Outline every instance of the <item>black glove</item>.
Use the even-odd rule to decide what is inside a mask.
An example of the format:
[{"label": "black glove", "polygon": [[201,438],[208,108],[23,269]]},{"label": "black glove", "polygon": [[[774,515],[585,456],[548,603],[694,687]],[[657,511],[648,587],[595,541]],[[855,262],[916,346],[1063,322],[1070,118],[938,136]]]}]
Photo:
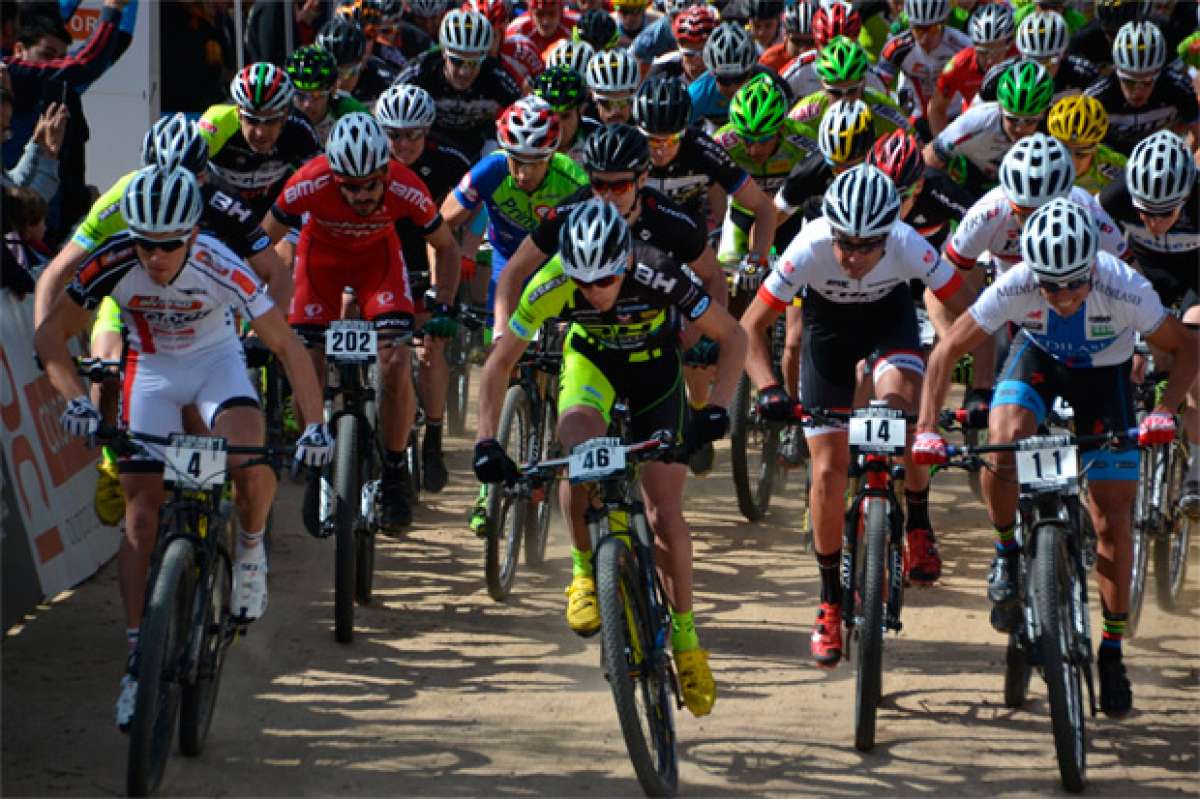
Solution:
[{"label": "black glove", "polygon": [[989,412],[993,394],[993,389],[972,388],[965,390],[963,401],[963,409],[967,411],[967,416],[963,427],[975,429],[987,429],[988,425]]},{"label": "black glove", "polygon": [[760,417],[767,420],[780,421],[791,421],[793,417],[793,411],[794,403],[785,390],[780,385],[773,385],[760,390],[757,402],[757,407]]},{"label": "black glove", "polygon": [[689,366],[707,367],[715,365],[719,357],[720,349],[718,344],[706,336],[702,336],[699,340],[684,353],[684,363]]},{"label": "black glove", "polygon": [[246,366],[249,369],[261,368],[266,367],[272,356],[272,352],[261,338],[254,336],[246,336],[241,340],[245,356]]},{"label": "black glove", "polygon": [[724,437],[729,427],[729,417],[726,409],[715,405],[707,405],[702,409],[693,411],[687,434],[687,444],[694,449]]},{"label": "black glove", "polygon": [[475,443],[473,466],[476,477],[480,482],[485,484],[502,482],[510,485],[516,481],[519,475],[517,466],[495,439],[486,439]]}]

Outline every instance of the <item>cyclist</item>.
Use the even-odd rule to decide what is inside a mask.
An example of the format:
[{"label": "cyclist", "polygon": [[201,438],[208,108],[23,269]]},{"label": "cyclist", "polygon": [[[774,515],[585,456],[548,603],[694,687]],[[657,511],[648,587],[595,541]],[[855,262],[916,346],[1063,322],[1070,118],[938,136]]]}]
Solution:
[{"label": "cyclist", "polygon": [[[1200,255],[1200,195],[1196,191],[1196,171],[1192,154],[1184,141],[1168,131],[1159,131],[1138,144],[1125,168],[1124,179],[1113,183],[1099,193],[1100,203],[1123,228],[1137,264],[1167,307],[1180,307],[1183,311],[1183,322],[1194,333],[1200,326],[1200,277],[1197,266]],[[1192,447],[1180,505],[1193,517],[1200,514],[1200,391],[1195,383],[1188,391],[1188,407],[1183,421]]]},{"label": "cyclist", "polygon": [[663,0],[662,7],[665,13],[660,19],[648,25],[634,40],[629,48],[643,71],[647,71],[657,58],[674,50],[679,44],[674,37],[674,24],[676,17],[690,7],[705,4],[699,0]]},{"label": "cyclist", "polygon": [[958,52],[972,48],[971,40],[962,31],[946,26],[946,20],[950,12],[950,0],[905,0],[905,10],[910,22],[909,29],[891,38],[883,47],[877,65],[889,89],[894,87],[901,73],[910,81],[913,96],[910,117],[924,138],[929,138],[928,122],[925,115],[929,100],[935,93],[937,79],[946,65]]},{"label": "cyclist", "polygon": [[[907,282],[920,278],[955,312],[970,304],[961,277],[917,232],[898,220],[900,201],[891,180],[876,168],[863,163],[837,176],[824,197],[822,218],[812,222],[790,243],[741,320],[751,342],[745,370],[759,391],[758,409],[762,418],[791,421],[794,403],[774,375],[765,332],[805,286],[803,309],[804,331],[800,391],[805,407],[844,410],[855,406],[857,364],[865,358],[871,366],[874,395],[909,413],[915,412],[923,371],[915,310]],[[811,462],[811,499],[814,547],[821,577],[821,602],[811,640],[811,655],[819,667],[834,668],[842,657],[840,559],[849,454],[847,432],[839,426],[805,427]],[[906,522],[905,575],[915,583],[931,583],[940,577],[941,564],[928,516],[928,470],[917,467],[906,457]]]},{"label": "cyclist", "polygon": [[1032,15],[1040,13],[1044,14],[1049,13],[1057,14],[1063,18],[1069,34],[1073,35],[1079,32],[1087,22],[1087,18],[1078,10],[1067,5],[1066,0],[1016,0],[1014,16],[1015,22],[1019,26]]},{"label": "cyclist", "polygon": [[1070,51],[1096,65],[1106,72],[1112,70],[1112,45],[1119,29],[1128,22],[1132,22],[1143,16],[1140,2],[1136,0],[1096,0],[1094,4],[1094,18],[1071,37]]},{"label": "cyclist", "polygon": [[581,40],[565,39],[554,44],[545,55],[545,64],[547,68],[562,65],[569,66],[582,76],[586,73],[586,69],[595,52],[591,45]]},{"label": "cyclist", "polygon": [[598,52],[614,49],[618,45],[619,33],[616,21],[609,13],[599,8],[584,11],[579,17],[572,35],[573,38],[588,42]]},{"label": "cyclist", "polygon": [[749,0],[748,5],[750,31],[755,44],[756,54],[760,56],[768,49],[783,40],[782,19],[785,4],[783,0]]},{"label": "cyclist", "polygon": [[336,89],[338,74],[337,62],[333,55],[317,46],[309,45],[296,50],[288,56],[285,69],[295,89],[293,104],[311,123],[322,143],[326,141],[336,119],[349,112],[364,112],[368,109],[350,94]]},{"label": "cyclist", "polygon": [[[836,37],[843,36],[852,41],[856,40],[861,28],[861,17],[851,6],[839,0],[834,0],[827,5],[823,5],[813,14],[813,48],[802,53],[779,71],[782,78],[788,85],[794,98],[805,98],[823,89],[823,83],[817,65],[826,46]],[[868,60],[868,68],[865,74],[866,88],[886,96],[888,90],[877,71],[871,68]]]},{"label": "cyclist", "polygon": [[1190,135],[1193,142],[1200,142],[1200,110],[1196,93],[1185,72],[1173,65],[1166,65],[1166,44],[1162,32],[1153,22],[1143,21],[1125,24],[1118,33],[1113,45],[1114,73],[1100,79],[1086,89],[1086,94],[1097,98],[1108,112],[1109,128],[1104,142],[1116,151],[1129,156],[1135,144],[1156,131],[1166,129],[1184,135]]},{"label": "cyclist", "polygon": [[[486,484],[514,479],[517,468],[495,439],[501,400],[510,372],[544,321],[556,317],[570,322],[560,375],[558,439],[566,450],[605,433],[614,401],[625,398],[630,411],[632,439],[640,441],[664,430],[690,448],[722,438],[728,428],[728,407],[746,352],[745,336],[731,316],[690,279],[676,260],[654,249],[634,250],[629,227],[616,207],[597,198],[574,207],[560,233],[559,256],[538,271],[526,288],[504,335],[499,336],[484,368],[481,384],[479,424],[473,464],[478,479]],[[710,713],[717,694],[705,652],[700,646],[692,608],[690,538],[682,507],[686,470],[683,464],[652,462],[641,469],[642,494],[658,543],[659,564],[671,607],[673,649],[684,703],[696,717]],[[588,488],[563,482],[559,501],[570,521],[572,540],[572,580],[567,590],[567,622],[578,635],[593,635],[601,625],[584,511],[589,507]],[[716,381],[710,403],[684,427],[685,404],[678,339],[678,319],[684,319],[720,345]]]},{"label": "cyclist", "polygon": [[765,49],[759,57],[759,63],[773,70],[782,76],[786,67],[803,53],[812,49],[814,5],[810,0],[800,0],[784,7],[782,19],[783,36],[781,41]]},{"label": "cyclist", "polygon": [[1083,95],[1062,98],[1053,104],[1047,117],[1047,128],[1050,134],[1063,143],[1071,154],[1076,174],[1075,184],[1093,194],[1098,193],[1106,186],[1120,178],[1125,166],[1126,158],[1101,143],[1108,129],[1108,116],[1103,106],[1096,98]]},{"label": "cyclist", "polygon": [[814,68],[822,83],[822,89],[797,100],[788,115],[788,124],[792,131],[814,139],[821,120],[831,103],[841,100],[862,100],[872,110],[876,136],[882,136],[898,129],[910,129],[909,123],[897,105],[886,95],[868,87],[869,61],[862,47],[844,36],[836,36],[821,51]]},{"label": "cyclist", "polygon": [[[103,297],[113,297],[130,334],[124,380],[123,422],[128,428],[158,436],[180,431],[183,406],[195,404],[208,430],[233,444],[256,445],[263,441],[264,425],[255,390],[248,379],[235,329],[227,322],[231,311],[241,315],[284,364],[307,427],[297,442],[296,458],[317,466],[329,460],[333,443],[327,429],[320,423],[321,399],[316,377],[301,346],[253,273],[216,239],[197,231],[204,200],[194,177],[184,169],[165,171],[151,165],[129,180],[120,208],[130,230],[114,235],[88,259],[64,294],[57,297],[37,331],[34,344],[54,388],[68,401],[60,422],[69,435],[92,435],[102,419],[82,388],[66,342],[86,327]],[[161,454],[145,450],[120,462],[122,488],[127,499],[124,536],[118,553],[119,575],[131,659],[117,702],[117,725],[126,729],[132,717],[137,693],[135,655],[147,579],[163,496]],[[267,607],[267,563],[262,537],[276,486],[272,469],[259,466],[231,471],[241,531],[236,539],[232,612],[247,622],[260,618]],[[231,467],[247,458],[230,455]]]},{"label": "cyclist", "polygon": [[495,124],[500,111],[519,98],[519,87],[497,59],[489,56],[494,36],[492,28],[486,17],[477,11],[454,9],[443,18],[439,34],[440,49],[430,50],[418,57],[401,75],[398,82],[419,86],[433,97],[438,110],[433,131],[474,159],[479,157],[487,141],[495,139]]},{"label": "cyclist", "polygon": [[406,4],[408,8],[407,19],[416,27],[427,35],[434,42],[438,37],[442,20],[447,13],[451,10],[452,4],[446,0],[409,0]]},{"label": "cyclist", "polygon": [[511,20],[511,6],[508,0],[470,0],[464,7],[482,13],[490,22],[494,35],[493,42],[489,54],[498,60],[524,93],[533,80],[544,68],[540,52],[532,40],[524,36],[508,35],[506,31],[508,24]]},{"label": "cyclist", "polygon": [[352,13],[338,13],[327,22],[318,33],[315,44],[333,54],[339,65],[338,89],[350,93],[356,99],[365,104],[371,103],[397,76],[397,67],[374,54],[374,28],[369,36],[357,15]]},{"label": "cyclist", "polygon": [[943,171],[926,166],[922,157],[920,143],[912,134],[896,131],[875,141],[865,160],[892,178],[901,199],[900,219],[918,231],[932,246],[941,251],[946,240],[973,204],[970,194]]},{"label": "cyclist", "polygon": [[615,0],[612,4],[613,10],[612,15],[617,24],[619,37],[617,47],[628,48],[636,37],[651,24],[658,20],[661,16],[657,11],[651,10],[649,0]]},{"label": "cyclist", "polygon": [[1069,40],[1067,24],[1059,13],[1038,11],[1027,16],[1018,26],[1016,38],[1017,55],[1000,62],[986,73],[978,93],[976,103],[997,100],[999,81],[1010,66],[1023,60],[1032,60],[1042,65],[1053,79],[1054,85],[1053,99],[1081,93],[1094,83],[1099,76],[1097,66],[1079,56],[1067,52]]},{"label": "cyclist", "polygon": [[640,76],[636,63],[627,50],[609,50],[595,53],[588,64],[584,76],[593,100],[598,118],[602,124],[623,123],[630,120],[632,99],[640,81]]},{"label": "cyclist", "polygon": [[1014,28],[1011,9],[1006,4],[989,3],[978,7],[970,19],[967,32],[972,44],[971,48],[965,48],[954,55],[937,78],[936,89],[929,99],[928,116],[931,134],[935,135],[945,128],[952,114],[960,110],[953,102],[957,96],[963,107],[969,106],[977,93],[986,73],[1005,57],[1015,55],[1014,42]]},{"label": "cyclist", "polygon": [[[396,225],[416,311],[415,324],[425,334],[418,354],[421,364],[418,380],[418,389],[425,417],[421,456],[423,487],[436,494],[443,489],[448,479],[442,448],[442,421],[444,417],[449,373],[443,342],[457,331],[454,316],[435,298],[429,303],[428,291],[433,285],[426,245],[420,226],[413,219],[402,219]],[[434,203],[439,205],[471,166],[471,160],[461,151],[430,133],[436,114],[433,98],[421,87],[397,84],[388,89],[376,102],[375,115],[389,140],[391,157],[413,171],[426,186]],[[474,268],[474,259],[462,258],[462,265]]]},{"label": "cyclist", "polygon": [[574,161],[578,161],[588,137],[604,126],[595,119],[583,115],[583,109],[587,102],[587,97],[582,76],[566,64],[560,64],[544,70],[534,81],[533,93],[547,102],[559,118],[561,130],[558,152],[562,153]]},{"label": "cyclist", "polygon": [[418,26],[404,19],[404,11],[406,3],[401,0],[366,0],[363,6],[373,6],[378,10],[379,21],[374,30],[374,53],[386,63],[398,71],[404,67],[408,61],[433,46],[435,38]]},{"label": "cyclist", "polygon": [[[1173,412],[1196,377],[1197,349],[1194,336],[1166,312],[1149,281],[1111,255],[1098,251],[1099,231],[1089,210],[1059,197],[1036,211],[1021,234],[1022,262],[993,282],[941,340],[931,355],[913,455],[920,463],[935,464],[945,460],[945,442],[935,428],[952,366],[963,353],[981,344],[1007,323],[1021,327],[1002,373],[989,418],[989,443],[1008,443],[1033,435],[1057,396],[1071,403],[1077,431],[1123,431],[1135,425],[1129,374],[1135,331],[1176,358],[1163,400],[1140,424],[1138,444],[1170,443],[1176,430]],[[1139,457],[1136,450],[1112,453],[1093,446],[1081,452],[1081,467],[1087,467],[1090,512],[1098,538],[1098,578],[1104,622],[1098,659],[1101,709],[1110,716],[1124,716],[1132,706],[1132,692],[1122,659],[1122,638],[1127,623],[1132,555],[1130,528]],[[1015,524],[1017,508],[1017,488],[1011,455],[994,455],[993,468],[981,471],[984,499],[996,533],[996,555],[989,578],[988,594],[994,604],[991,623],[998,631],[1009,632],[1018,622]]]},{"label": "cyclist", "polygon": [[538,51],[544,55],[558,41],[571,38],[577,19],[576,15],[566,10],[562,0],[531,0],[527,4],[527,13],[510,22],[506,34],[524,36],[531,40]]},{"label": "cyclist", "polygon": [[649,69],[649,75],[663,74],[681,79],[685,85],[689,85],[706,73],[707,68],[703,55],[706,43],[719,23],[718,13],[713,7],[706,5],[692,5],[674,16],[670,29],[677,47],[655,58]]},{"label": "cyclist", "polygon": [[[985,0],[981,3],[977,0],[952,0],[950,11],[944,23],[949,27],[962,32],[966,32],[969,26],[969,19],[976,9],[988,4],[990,0]],[[891,24],[889,29],[890,35],[894,38],[910,28],[910,21],[907,13],[903,9]],[[903,8],[903,3],[899,4]]]},{"label": "cyclist", "polygon": [[[296,256],[296,293],[288,321],[311,340],[342,316],[343,287],[352,286],[363,317],[386,335],[412,332],[414,305],[395,223],[405,219],[414,223],[435,253],[433,281],[440,310],[453,302],[459,267],[459,249],[423,182],[407,167],[390,158],[388,139],[379,123],[368,114],[354,113],[339,118],[331,133],[326,154],[309,162],[288,181],[262,226],[275,241],[304,217]],[[416,410],[407,345],[392,341],[396,346],[380,347],[378,361],[382,377],[381,420],[384,446],[381,527],[392,532],[410,525],[412,518],[410,487],[405,451]],[[316,530],[320,491],[318,479],[308,481],[304,502],[304,519],[310,530]],[[323,350],[312,349],[311,356],[323,375]],[[433,323],[446,327],[444,310],[435,311]]]},{"label": "cyclist", "polygon": [[706,130],[715,130],[728,121],[730,103],[735,93],[757,75],[766,74],[778,85],[785,101],[790,101],[789,90],[778,76],[757,62],[753,40],[744,28],[730,22],[722,22],[713,32],[704,45],[703,60],[708,71],[687,86],[692,100],[692,124],[702,122]]}]

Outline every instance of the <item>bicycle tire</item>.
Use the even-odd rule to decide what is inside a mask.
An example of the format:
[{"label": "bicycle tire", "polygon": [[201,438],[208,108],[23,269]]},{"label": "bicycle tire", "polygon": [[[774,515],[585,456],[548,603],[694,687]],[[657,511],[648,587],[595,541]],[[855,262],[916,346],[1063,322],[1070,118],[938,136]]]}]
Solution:
[{"label": "bicycle tire", "polygon": [[862,555],[864,559],[863,580],[859,587],[861,594],[861,620],[855,628],[857,667],[855,701],[855,746],[859,751],[868,752],[874,747],[877,710],[881,694],[884,604],[886,596],[885,571],[889,546],[889,524],[885,499],[867,500]]},{"label": "bicycle tire", "polygon": [[1086,784],[1086,734],[1080,668],[1074,655],[1076,648],[1073,642],[1072,622],[1075,599],[1073,563],[1067,550],[1067,530],[1061,523],[1041,523],[1036,532],[1036,558],[1033,564],[1034,599],[1040,626],[1040,642],[1043,674],[1046,682],[1054,743],[1062,784],[1067,791],[1078,794]]},{"label": "bicycle tire", "polygon": [[160,785],[174,740],[181,685],[178,672],[186,639],[186,631],[192,620],[191,608],[195,559],[192,543],[184,538],[176,538],[168,544],[162,556],[141,627],[138,649],[138,682],[136,706],[129,730],[129,748],[126,779],[128,796],[150,796]]},{"label": "bicycle tire", "polygon": [[333,473],[335,528],[334,626],[335,639],[342,644],[353,640],[356,569],[356,520],[359,514],[361,487],[358,420],[353,414],[345,414],[337,419]]},{"label": "bicycle tire", "polygon": [[406,448],[406,457],[413,508],[419,504],[422,481],[422,470],[418,432],[419,428],[415,424],[411,431]]},{"label": "bicycle tire", "polygon": [[1017,632],[1010,632],[1006,652],[1004,682],[1004,701],[1006,707],[1015,709],[1023,707],[1027,699],[1032,670],[1027,653],[1021,644]]},{"label": "bicycle tire", "polygon": [[[553,509],[557,500],[558,478],[553,478],[544,485],[544,500],[535,507],[529,506],[526,512],[524,542],[524,554],[526,567],[539,568],[544,564]],[[538,461],[556,457],[554,443],[557,432],[557,410],[554,398],[543,398],[544,410],[541,421],[542,425]]]},{"label": "bicycle tire", "polygon": [[[496,601],[504,601],[509,596],[516,576],[528,502],[514,496],[495,485],[488,493],[487,508],[488,523],[485,550],[485,577],[489,594]],[[506,393],[500,417],[497,440],[510,456],[519,459],[529,435],[531,410],[527,393],[521,385],[513,385]]]},{"label": "bicycle tire", "polygon": [[[648,662],[654,655],[643,648],[654,639],[641,581],[632,551],[620,538],[608,537],[601,542],[595,555],[597,595],[601,618],[601,656],[625,743],[639,783],[647,796],[673,796],[677,790],[678,766],[672,704],[673,695],[664,666]],[[643,707],[637,705],[640,694]]]},{"label": "bicycle tire", "polygon": [[[216,556],[207,573],[207,585],[197,584],[195,598],[206,602],[205,612],[201,621],[202,627],[194,680],[184,683],[182,690],[180,716],[180,751],[187,756],[196,756],[202,752],[210,729],[229,643],[229,619],[231,615],[232,566],[226,549],[222,546],[216,550]],[[227,505],[222,508],[222,522],[209,532],[229,538],[232,507]]]},{"label": "bicycle tire", "polygon": [[1179,599],[1186,581],[1190,541],[1196,521],[1178,510],[1178,506],[1188,454],[1187,447],[1178,440],[1172,446],[1166,484],[1167,486],[1165,507],[1161,509],[1168,520],[1166,527],[1155,540],[1154,557],[1156,600],[1162,610],[1173,613],[1179,611]]},{"label": "bicycle tire", "polygon": [[[730,447],[731,469],[739,510],[748,521],[759,521],[767,514],[773,490],[778,458],[779,436],[775,425],[751,419],[751,405],[753,398],[749,379],[744,373],[739,379],[730,408]],[[755,434],[761,437],[760,458],[755,469],[751,463],[751,449],[755,448]]]},{"label": "bicycle tire", "polygon": [[465,433],[469,405],[470,383],[470,367],[464,358],[450,368],[446,414],[448,434],[452,436],[461,436]]},{"label": "bicycle tire", "polygon": [[365,528],[361,528],[355,531],[355,598],[359,605],[368,605],[372,602],[373,590],[373,578],[375,558],[375,531]]}]

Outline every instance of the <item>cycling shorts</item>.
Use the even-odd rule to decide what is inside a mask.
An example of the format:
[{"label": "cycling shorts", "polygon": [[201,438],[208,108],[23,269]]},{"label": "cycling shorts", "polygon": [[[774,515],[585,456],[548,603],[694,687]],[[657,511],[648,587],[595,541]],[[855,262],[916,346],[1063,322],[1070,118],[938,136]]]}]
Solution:
[{"label": "cycling shorts", "polygon": [[105,297],[98,307],[90,333],[90,341],[94,342],[98,336],[107,333],[114,333],[118,335],[123,335],[123,327],[119,305],[110,297]]},{"label": "cycling shorts", "polygon": [[292,325],[313,328],[327,327],[330,322],[341,318],[342,295],[346,286],[353,289],[364,319],[379,322],[376,327],[410,326],[414,310],[411,290],[400,245],[394,236],[387,236],[351,252],[339,251],[327,245],[315,246],[311,238],[303,237],[296,251],[294,271],[295,277],[295,291],[289,314],[289,321]]},{"label": "cycling shorts", "polygon": [[654,348],[643,351],[618,351],[601,347],[583,331],[573,325],[563,345],[563,360],[559,381],[558,409],[560,417],[570,408],[581,405],[593,408],[601,413],[606,423],[611,422],[611,412],[614,402],[621,399],[628,403],[631,419],[631,435],[634,441],[641,441],[662,430],[670,431],[682,444],[687,404],[680,354],[676,348]]},{"label": "cycling shorts", "polygon": [[[858,375],[856,368],[859,361],[866,360],[876,379],[892,369],[904,369],[923,376],[924,362],[915,307],[907,284],[900,284],[880,300],[867,303],[842,304],[834,303],[813,292],[807,293],[801,311],[804,328],[801,349],[801,398],[804,406],[826,410],[848,410],[852,408]],[[838,431],[840,426],[805,427],[806,437],[812,437]]]},{"label": "cycling shorts", "polygon": [[[131,350],[126,354],[122,395],[122,419],[126,427],[133,431],[163,436],[182,431],[182,409],[188,405],[195,405],[206,425],[211,429],[218,415],[227,408],[240,407],[259,408],[258,395],[248,376],[241,345],[234,340],[232,344],[185,355],[144,354]],[[118,470],[123,473],[160,473],[164,467],[155,447],[149,446],[146,451],[120,461]]]},{"label": "cycling shorts", "polygon": [[491,255],[491,269],[486,300],[486,307],[489,313],[494,310],[494,301],[499,280],[502,272],[507,263],[507,256],[503,255],[498,249],[493,248]]},{"label": "cycling shorts", "polygon": [[[1080,435],[1090,435],[1108,430],[1121,431],[1136,426],[1131,379],[1131,361],[1113,366],[1070,368],[1038,347],[1022,332],[1014,340],[994,392],[992,407],[1015,404],[1032,412],[1040,425],[1057,397],[1070,404],[1074,414],[1075,432]],[[1133,442],[1125,442],[1117,453],[1099,449],[1097,444],[1081,446],[1083,464],[1091,464],[1088,474],[1090,480],[1136,480],[1138,476],[1139,452]]]}]

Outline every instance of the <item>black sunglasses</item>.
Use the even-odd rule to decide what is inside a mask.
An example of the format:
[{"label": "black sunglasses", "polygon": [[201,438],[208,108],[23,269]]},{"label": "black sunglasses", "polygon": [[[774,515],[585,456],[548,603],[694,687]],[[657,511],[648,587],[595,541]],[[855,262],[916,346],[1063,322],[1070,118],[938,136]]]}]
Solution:
[{"label": "black sunglasses", "polygon": [[735,76],[716,76],[715,79],[718,84],[722,86],[728,86],[743,83],[749,78],[749,73],[743,73]]},{"label": "black sunglasses", "polygon": [[133,236],[132,240],[135,246],[150,252],[160,250],[166,252],[174,252],[186,245],[190,238],[190,234],[182,237],[163,240],[158,240],[150,239],[138,236]]},{"label": "black sunglasses", "polygon": [[1170,216],[1175,213],[1178,209],[1177,207],[1171,207],[1173,208],[1153,210],[1137,209],[1139,214],[1144,217],[1151,218],[1165,218]]},{"label": "black sunglasses", "polygon": [[386,128],[385,133],[390,140],[395,140],[402,139],[410,141],[416,141],[426,136],[428,132],[428,128],[410,128],[404,129]]},{"label": "black sunglasses", "polygon": [[857,239],[835,236],[832,241],[843,251],[849,253],[870,253],[884,246],[888,236],[881,236],[865,239]]},{"label": "black sunglasses", "polygon": [[617,282],[621,276],[619,275],[610,275],[594,281],[584,281],[577,279],[573,279],[577,286],[581,288],[605,288],[611,286]]},{"label": "black sunglasses", "polygon": [[1077,278],[1064,283],[1040,280],[1038,282],[1039,288],[1049,294],[1055,294],[1064,291],[1074,291],[1091,284],[1091,276],[1086,277]]}]

